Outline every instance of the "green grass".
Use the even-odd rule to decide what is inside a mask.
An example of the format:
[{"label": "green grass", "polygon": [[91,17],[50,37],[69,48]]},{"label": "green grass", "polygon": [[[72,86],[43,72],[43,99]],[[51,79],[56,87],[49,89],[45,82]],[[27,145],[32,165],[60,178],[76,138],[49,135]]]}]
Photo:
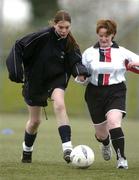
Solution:
[{"label": "green grass", "polygon": [[[27,119],[27,115],[0,115],[0,180],[65,180],[125,180],[135,180],[139,179],[139,173],[138,169],[139,165],[139,156],[138,152],[139,148],[139,136],[138,132],[139,122],[129,120],[125,120],[123,125],[125,133],[126,139],[126,153],[128,158],[129,166],[129,170],[120,170],[116,169],[116,163],[115,156],[113,156],[112,160],[106,163],[102,158],[100,152],[99,143],[97,143],[94,137],[94,130],[91,126],[91,121],[87,118],[71,118],[72,132],[72,140],[74,145],[83,144],[89,145],[93,149],[95,153],[95,161],[93,165],[89,168],[84,170],[80,169],[73,168],[70,164],[65,163],[62,156],[61,143],[58,133],[55,118],[50,116],[47,122],[42,115],[42,123],[40,127],[37,139],[35,143],[33,157],[33,164],[22,164],[20,160],[22,149],[21,145],[22,143],[25,124]],[[10,135],[2,133],[4,129],[8,128],[12,129],[14,133]]]}]

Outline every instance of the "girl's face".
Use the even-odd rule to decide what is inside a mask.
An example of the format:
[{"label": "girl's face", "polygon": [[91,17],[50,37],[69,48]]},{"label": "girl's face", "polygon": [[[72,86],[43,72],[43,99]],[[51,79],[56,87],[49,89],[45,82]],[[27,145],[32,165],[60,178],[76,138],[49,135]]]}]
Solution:
[{"label": "girl's face", "polygon": [[103,28],[100,28],[98,33],[97,36],[98,34],[98,39],[100,46],[100,47],[105,48],[110,47],[112,43],[112,40],[114,36],[114,34],[112,34],[108,35],[107,33],[107,29]]},{"label": "girl's face", "polygon": [[66,38],[70,30],[71,25],[70,22],[66,21],[59,21],[58,23],[54,24],[54,27],[56,31],[62,38]]}]

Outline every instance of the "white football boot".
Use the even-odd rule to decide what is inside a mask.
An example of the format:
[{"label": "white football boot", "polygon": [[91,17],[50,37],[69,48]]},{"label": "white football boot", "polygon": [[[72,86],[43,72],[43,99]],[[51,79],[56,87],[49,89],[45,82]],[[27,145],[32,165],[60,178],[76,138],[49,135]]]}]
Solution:
[{"label": "white football boot", "polygon": [[117,168],[120,169],[128,169],[128,164],[127,160],[122,157],[120,157],[117,161]]}]

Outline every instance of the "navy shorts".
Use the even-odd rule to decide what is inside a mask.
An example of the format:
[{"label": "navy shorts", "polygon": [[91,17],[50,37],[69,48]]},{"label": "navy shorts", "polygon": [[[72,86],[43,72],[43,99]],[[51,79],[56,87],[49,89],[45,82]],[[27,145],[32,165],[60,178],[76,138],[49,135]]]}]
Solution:
[{"label": "navy shorts", "polygon": [[87,86],[85,93],[85,98],[89,111],[92,120],[94,124],[98,124],[102,123],[106,120],[106,116],[107,112],[113,109],[117,109],[123,112],[123,118],[125,115],[125,110],[126,104],[125,106],[126,98],[126,86],[124,82],[121,83],[107,86],[96,86],[90,83]]},{"label": "navy shorts", "polygon": [[22,94],[26,103],[31,106],[40,106],[44,107],[48,105],[47,100],[51,98],[52,93],[55,88],[59,88],[65,90],[68,84],[69,79],[68,78],[65,82],[65,76],[63,75],[61,76],[60,76],[56,79],[47,84],[47,88],[46,86],[44,93],[43,91],[43,94],[39,94],[31,96],[30,94],[29,83],[26,83],[24,84]]},{"label": "navy shorts", "polygon": [[51,101],[51,95],[53,91],[55,88],[59,88],[65,90],[65,87],[59,86],[57,87],[56,87],[52,89],[51,88],[49,92],[48,93],[48,94],[42,96],[37,98],[38,97],[34,98],[31,98],[26,95],[24,97],[25,102],[29,105],[32,106],[40,106],[44,107],[48,105],[48,102],[47,102],[49,98]]}]

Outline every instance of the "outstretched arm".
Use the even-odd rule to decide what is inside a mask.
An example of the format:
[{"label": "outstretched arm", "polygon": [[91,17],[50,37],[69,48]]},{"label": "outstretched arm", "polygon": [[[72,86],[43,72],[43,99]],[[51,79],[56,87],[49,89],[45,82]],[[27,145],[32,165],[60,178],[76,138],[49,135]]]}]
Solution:
[{"label": "outstretched arm", "polygon": [[128,71],[135,72],[133,73],[139,74],[139,62],[130,62],[127,60],[125,60],[125,64],[127,71]]}]

